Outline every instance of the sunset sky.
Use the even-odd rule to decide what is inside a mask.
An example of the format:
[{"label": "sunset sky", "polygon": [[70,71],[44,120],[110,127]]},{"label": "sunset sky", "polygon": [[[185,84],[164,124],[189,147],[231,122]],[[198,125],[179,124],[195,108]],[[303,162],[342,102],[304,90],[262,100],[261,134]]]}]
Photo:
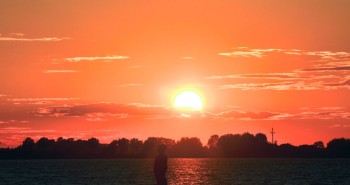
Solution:
[{"label": "sunset sky", "polygon": [[[60,136],[81,139],[97,137],[103,144],[122,137],[145,139],[151,136],[167,137],[177,140],[183,137],[199,137],[204,145],[212,134],[245,133],[265,133],[271,141],[269,132],[273,126],[277,143],[310,144],[319,140],[327,143],[331,138],[350,137],[350,0],[344,0],[158,0],[0,0],[0,147],[16,147],[28,136],[36,140],[41,137],[56,138]],[[205,104],[202,110],[187,112],[173,108],[173,99],[178,92],[189,89],[199,92]]]}]

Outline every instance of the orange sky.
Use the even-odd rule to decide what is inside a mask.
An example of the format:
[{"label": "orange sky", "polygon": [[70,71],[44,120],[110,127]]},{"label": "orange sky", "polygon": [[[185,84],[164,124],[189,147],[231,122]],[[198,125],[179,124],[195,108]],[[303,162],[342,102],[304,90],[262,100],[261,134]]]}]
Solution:
[{"label": "orange sky", "polygon": [[[186,136],[198,136],[205,145],[211,134],[241,133],[245,132],[269,134],[271,127],[275,127],[277,143],[310,144],[319,140],[326,142],[335,137],[350,137],[350,25],[348,21],[350,14],[350,1],[346,0],[287,0],[283,1],[275,0],[205,0],[199,1],[177,0],[166,1],[162,0],[56,0],[46,1],[9,0],[0,2],[0,146],[17,146],[27,136],[37,139],[43,136],[51,138],[64,137],[84,138],[95,137],[106,143],[121,137],[145,139],[150,136],[159,136],[177,139]],[[194,88],[201,92],[206,102],[203,110],[188,117],[183,116],[172,108],[172,96],[182,88]]]}]

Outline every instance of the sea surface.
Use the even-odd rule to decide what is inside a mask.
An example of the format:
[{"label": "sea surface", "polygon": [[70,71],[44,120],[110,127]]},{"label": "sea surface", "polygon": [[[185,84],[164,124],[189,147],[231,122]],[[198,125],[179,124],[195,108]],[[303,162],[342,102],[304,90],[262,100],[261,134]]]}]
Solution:
[{"label": "sea surface", "polygon": [[[285,185],[301,185],[305,184],[316,185],[350,185],[350,159],[169,159],[168,164],[169,167],[167,175],[169,184],[203,184],[222,185],[226,184],[241,185],[257,185],[262,184]],[[143,185],[151,185],[156,184],[153,175],[153,159],[141,159],[97,160],[0,160],[0,185],[14,184],[25,185],[68,185],[72,184],[77,185],[81,184],[104,185]]]}]

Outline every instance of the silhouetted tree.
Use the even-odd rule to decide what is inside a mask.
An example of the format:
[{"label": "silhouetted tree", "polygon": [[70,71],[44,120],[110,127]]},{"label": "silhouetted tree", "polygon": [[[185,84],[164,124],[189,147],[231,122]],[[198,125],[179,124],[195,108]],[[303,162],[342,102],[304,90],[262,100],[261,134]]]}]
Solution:
[{"label": "silhouetted tree", "polygon": [[246,144],[249,144],[254,143],[254,135],[251,134],[247,132],[245,132],[245,133],[241,135],[241,141]]},{"label": "silhouetted tree", "polygon": [[92,138],[94,137],[91,138],[87,140],[87,145],[88,143],[89,147],[97,147],[99,144],[99,140],[96,138]]},{"label": "silhouetted tree", "polygon": [[255,154],[256,148],[254,147],[255,141],[255,136],[249,133],[245,133],[241,135],[241,141],[240,141],[237,149],[239,152],[239,156],[242,157],[253,157]]},{"label": "silhouetted tree", "polygon": [[25,149],[33,149],[35,145],[35,141],[32,139],[28,137],[23,141],[22,146],[22,148]]},{"label": "silhouetted tree", "polygon": [[328,155],[331,157],[350,157],[350,139],[340,138],[338,139],[334,139],[330,141],[327,145],[327,147]]},{"label": "silhouetted tree", "polygon": [[[86,158],[95,157],[99,156],[99,152],[100,144],[98,139],[93,137],[89,139],[86,142],[86,154],[87,154]],[[81,142],[85,143],[84,141]]]},{"label": "silhouetted tree", "polygon": [[217,135],[212,135],[209,139],[207,143],[207,145],[209,149],[213,149],[213,148],[217,147],[217,144],[219,140],[219,136]]},{"label": "silhouetted tree", "polygon": [[199,138],[195,137],[190,138],[186,137],[183,137],[176,143],[174,147],[175,155],[177,157],[204,157],[204,149],[202,144]]},{"label": "silhouetted tree", "polygon": [[261,133],[257,133],[254,137],[254,141],[251,147],[252,147],[252,152],[251,156],[256,157],[272,157],[272,151],[275,147],[271,145],[268,143],[266,135]]},{"label": "silhouetted tree", "polygon": [[207,153],[209,157],[219,157],[221,155],[217,145],[219,140],[219,135],[212,135],[209,139],[207,143],[207,150],[206,154]]},{"label": "silhouetted tree", "polygon": [[73,138],[69,138],[65,139],[63,137],[59,137],[56,141],[56,147],[57,155],[58,157],[67,158],[71,157],[76,158],[78,158],[81,151],[78,150],[79,146],[75,146],[76,144]]},{"label": "silhouetted tree", "polygon": [[240,140],[241,136],[240,134],[234,134],[236,135],[231,134],[227,134],[220,137],[218,142],[217,145],[219,148],[223,153],[223,157],[236,157],[238,156],[238,152],[237,150],[240,144]]},{"label": "silhouetted tree", "polygon": [[[174,140],[160,137],[149,137],[144,143],[142,147],[142,150],[141,155],[144,157],[150,157],[154,158],[155,157],[157,153],[157,149],[160,144],[164,144],[166,145],[168,149],[167,150],[171,155],[173,148],[174,144],[175,146],[175,142]],[[167,156],[172,156],[170,155],[169,155]]]},{"label": "silhouetted tree", "polygon": [[34,157],[35,145],[35,141],[32,139],[28,137],[23,141],[23,142],[21,146],[18,147],[18,151],[22,153],[22,155],[26,157],[27,158],[32,158]]},{"label": "silhouetted tree", "polygon": [[42,137],[37,141],[35,145],[36,149],[37,152],[39,157],[44,158],[50,158],[50,156],[54,156],[55,154],[54,149],[55,140],[53,139],[49,139],[45,137]]},{"label": "silhouetted tree", "polygon": [[118,140],[114,140],[107,146],[106,151],[106,153],[105,151],[107,157],[112,158],[117,158],[118,154],[117,155],[118,151]]},{"label": "silhouetted tree", "polygon": [[316,142],[312,145],[316,148],[320,149],[324,149],[325,147],[324,148],[324,143],[322,141],[318,141]]},{"label": "silhouetted tree", "polygon": [[117,156],[123,158],[127,157],[129,153],[129,140],[125,138],[122,138],[118,140],[117,143],[117,147],[118,145],[117,150],[118,148]]},{"label": "silhouetted tree", "polygon": [[268,143],[266,135],[261,133],[257,133],[255,136],[255,139],[257,143]]},{"label": "silhouetted tree", "polygon": [[130,149],[130,156],[133,157],[140,157],[141,152],[143,144],[143,142],[142,141],[135,138],[134,138],[130,140],[130,145],[129,143]]}]

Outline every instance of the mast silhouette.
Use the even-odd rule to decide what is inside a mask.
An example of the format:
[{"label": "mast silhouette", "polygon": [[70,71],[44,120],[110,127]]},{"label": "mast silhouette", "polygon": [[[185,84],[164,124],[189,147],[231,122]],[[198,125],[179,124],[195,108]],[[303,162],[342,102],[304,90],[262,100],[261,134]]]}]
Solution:
[{"label": "mast silhouette", "polygon": [[274,136],[275,132],[273,127],[271,131],[271,133],[270,131],[272,138],[272,144],[275,144],[274,140]]}]

